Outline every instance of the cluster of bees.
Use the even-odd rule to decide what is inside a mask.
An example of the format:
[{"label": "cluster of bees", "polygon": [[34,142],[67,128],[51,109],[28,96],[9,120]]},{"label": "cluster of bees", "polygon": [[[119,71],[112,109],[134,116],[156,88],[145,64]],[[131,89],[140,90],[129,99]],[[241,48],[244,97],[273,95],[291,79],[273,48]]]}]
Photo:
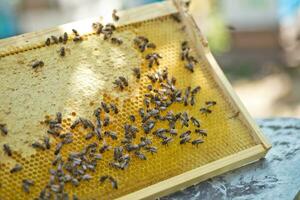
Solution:
[{"label": "cluster of bees", "polygon": [[[66,132],[62,126],[62,113],[57,112],[55,117],[44,120],[48,127],[47,134],[42,140],[33,142],[32,147],[40,151],[45,151],[49,150],[54,148],[54,158],[52,161],[52,168],[49,170],[50,176],[48,184],[41,190],[39,195],[36,199],[40,200],[57,199],[69,199],[69,195],[65,190],[65,184],[72,184],[75,188],[79,186],[81,182],[85,182],[95,178],[90,174],[95,171],[99,163],[102,159],[102,155],[108,151],[113,150],[113,158],[108,164],[109,167],[119,170],[124,170],[128,168],[133,158],[141,160],[147,160],[147,153],[153,155],[159,151],[159,147],[153,146],[152,140],[159,139],[162,146],[169,146],[174,140],[174,138],[179,137],[179,145],[185,145],[190,144],[196,147],[203,142],[203,136],[207,136],[207,131],[201,128],[201,121],[194,116],[190,116],[186,111],[176,113],[168,109],[174,104],[182,104],[185,106],[194,106],[196,103],[196,96],[201,90],[200,86],[178,89],[176,86],[176,78],[169,76],[167,68],[151,74],[146,74],[150,83],[147,87],[148,92],[144,94],[143,103],[143,107],[139,108],[136,115],[132,114],[128,116],[128,122],[123,125],[124,133],[122,134],[108,129],[111,122],[110,116],[119,114],[119,109],[116,104],[111,103],[101,102],[100,106],[93,111],[93,119],[78,117],[70,126]],[[88,141],[95,137],[97,142],[92,142],[85,146],[79,152],[69,152],[67,158],[64,159],[61,154],[64,146],[73,143],[73,131],[80,127],[87,131],[83,138]],[[122,44],[120,39],[111,36],[116,29],[113,24],[108,24],[104,26],[99,23],[93,23],[93,27],[96,33],[104,35],[104,40],[111,39],[111,43]],[[194,57],[190,55],[190,48],[187,42],[182,42],[180,57],[185,63],[185,67],[192,72],[197,61]],[[148,49],[152,50],[156,50],[156,45],[143,36],[139,36],[133,39],[134,46],[142,53]],[[160,65],[159,60],[163,58],[158,53],[152,52],[144,56],[149,68]],[[98,177],[100,185],[109,181],[113,189],[118,189],[118,183],[117,179],[107,174]],[[68,34],[65,32],[63,36],[47,38],[46,45],[61,43],[66,44],[68,40]],[[200,113],[206,115],[211,114],[216,103],[215,101],[206,101],[204,107],[198,109]],[[113,82],[121,91],[130,84],[125,77],[121,76]],[[24,179],[21,184],[24,192],[30,193],[30,188],[34,186],[34,180]],[[141,78],[141,70],[138,66],[132,69],[134,77],[138,80]],[[106,141],[106,137],[120,142],[118,146],[112,147]],[[24,169],[20,164],[16,164],[9,172],[16,173]],[[3,145],[4,152],[9,156],[12,156],[12,151],[7,143]],[[73,29],[75,42],[83,40],[77,31]],[[0,131],[6,136],[8,131],[5,124],[0,124]],[[54,137],[57,143],[53,148],[52,147],[49,136]],[[43,65],[42,61],[36,61],[32,67],[35,68]],[[156,127],[159,122],[168,124],[168,128]],[[112,16],[115,21],[120,20],[114,9]],[[190,129],[180,133],[176,127]],[[60,56],[65,56],[64,50],[60,49]],[[73,199],[78,199],[77,195],[73,194]],[[153,134],[153,138],[148,136]]]}]

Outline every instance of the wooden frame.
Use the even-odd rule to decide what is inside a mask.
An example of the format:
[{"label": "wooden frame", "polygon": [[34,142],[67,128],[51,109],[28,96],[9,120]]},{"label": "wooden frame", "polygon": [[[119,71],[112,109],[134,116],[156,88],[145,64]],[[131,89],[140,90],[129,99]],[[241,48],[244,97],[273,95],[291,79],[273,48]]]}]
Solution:
[{"label": "wooden frame", "polygon": [[[118,26],[120,26],[164,16],[172,14],[180,14],[182,20],[190,37],[193,41],[196,47],[197,52],[203,59],[214,78],[229,99],[230,103],[238,112],[248,128],[252,130],[252,135],[255,140],[257,145],[245,150],[221,159],[179,175],[119,198],[120,200],[139,199],[151,199],[171,193],[212,177],[231,170],[264,157],[267,152],[271,147],[271,145],[264,136],[237,96],[215,60],[209,49],[207,41],[200,31],[193,19],[183,8],[180,1],[167,1],[165,2],[152,4],[135,9],[122,12],[119,13],[121,17]],[[60,34],[66,31],[71,33],[71,29],[79,27],[85,31],[81,34],[88,34],[92,31],[90,25],[93,21],[99,21],[99,17],[64,25],[57,28],[53,28],[39,32],[35,32],[13,37],[8,39],[0,40],[0,58],[9,54],[13,54],[17,51],[20,52],[44,46],[44,38],[56,34]],[[34,46],[30,44],[35,44]]]}]

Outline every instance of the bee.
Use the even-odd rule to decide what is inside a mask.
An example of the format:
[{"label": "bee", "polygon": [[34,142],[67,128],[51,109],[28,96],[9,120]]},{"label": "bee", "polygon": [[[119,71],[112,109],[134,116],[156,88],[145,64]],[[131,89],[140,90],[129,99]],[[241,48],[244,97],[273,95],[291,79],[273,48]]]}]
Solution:
[{"label": "bee", "polygon": [[102,176],[101,176],[99,180],[102,185],[109,177],[108,175],[104,175]]},{"label": "bee", "polygon": [[204,103],[208,106],[206,107],[210,107],[216,105],[216,101],[207,101]]},{"label": "bee", "polygon": [[82,176],[81,179],[85,181],[90,181],[88,180],[92,179],[92,176],[88,174],[86,174]]},{"label": "bee", "polygon": [[150,120],[148,121],[144,123],[143,123],[142,127],[143,127],[145,133],[147,134],[153,129],[155,125],[155,121],[154,120]]},{"label": "bee", "polygon": [[195,95],[191,95],[190,105],[191,104],[193,107],[195,104]]},{"label": "bee", "polygon": [[47,133],[52,135],[56,137],[60,136],[59,131],[56,129],[51,129],[47,130]]},{"label": "bee", "polygon": [[72,32],[76,35],[74,36],[79,36],[79,34],[77,30],[76,29],[72,29]]},{"label": "bee", "polygon": [[[146,107],[149,108],[150,104],[150,99],[148,98],[144,98],[144,100],[143,101]],[[151,115],[150,114],[150,116],[151,116]]]},{"label": "bee", "polygon": [[50,46],[51,42],[50,38],[47,38],[45,42],[46,47],[47,46]]},{"label": "bee", "polygon": [[83,125],[83,126],[85,129],[88,128],[94,129],[95,127],[93,123],[89,120],[84,118],[79,118],[81,122]]},{"label": "bee", "polygon": [[163,145],[166,145],[169,146],[167,145],[173,141],[173,138],[169,137],[164,138],[166,139],[162,139],[164,140],[160,143]]},{"label": "bee", "polygon": [[134,123],[136,119],[134,115],[129,115],[129,117],[130,121]]},{"label": "bee", "polygon": [[103,153],[109,150],[110,148],[111,147],[107,144],[105,143],[107,142],[103,142],[103,145],[100,147],[99,152],[102,153]]},{"label": "bee", "polygon": [[114,189],[118,189],[118,185],[117,180],[116,181],[113,177],[109,176],[108,178],[111,182],[113,190]]},{"label": "bee", "polygon": [[77,187],[79,184],[79,183],[78,179],[74,178],[72,178],[71,182],[73,186]]},{"label": "bee", "polygon": [[139,151],[135,151],[135,155],[140,159],[143,160],[147,160],[146,156],[142,153]]},{"label": "bee", "polygon": [[201,114],[205,114],[207,117],[207,115],[212,113],[212,110],[211,110],[207,108],[200,108],[200,112]]},{"label": "bee", "polygon": [[146,45],[146,49],[150,48],[155,49],[156,49],[156,45],[153,43],[147,43]]},{"label": "bee", "polygon": [[58,154],[54,157],[56,158],[52,161],[52,165],[55,166],[56,166],[58,162],[62,161],[62,156],[59,154]]},{"label": "bee", "polygon": [[34,70],[35,69],[39,67],[43,67],[44,66],[44,62],[42,61],[37,61],[39,60],[35,61],[31,64],[31,66]]},{"label": "bee", "polygon": [[103,139],[101,127],[97,127],[94,129],[94,133],[95,133],[98,140],[102,140]]},{"label": "bee", "polygon": [[240,113],[240,111],[237,111],[235,114],[228,118],[228,119],[232,119],[238,117]]},{"label": "bee", "polygon": [[170,129],[169,132],[171,135],[176,136],[177,136],[177,130],[175,129]]},{"label": "bee", "polygon": [[199,120],[198,120],[194,117],[193,116],[190,118],[194,126],[195,126],[199,128],[200,127],[200,123]]},{"label": "bee", "polygon": [[52,35],[51,38],[54,44],[55,42],[55,44],[59,43],[58,38],[57,37]]},{"label": "bee", "polygon": [[163,58],[157,53],[149,53],[151,54],[147,54],[145,58],[147,61],[148,59],[148,67],[151,68],[152,68],[153,64],[160,65],[159,60],[159,59]]},{"label": "bee", "polygon": [[89,133],[85,135],[85,139],[88,140],[92,138],[95,134],[95,132],[89,132]]},{"label": "bee", "polygon": [[105,116],[103,122],[103,126],[108,126],[110,122],[110,120],[109,116]]},{"label": "bee", "polygon": [[207,136],[207,131],[202,129],[195,129],[195,133],[199,134],[203,136]]},{"label": "bee", "polygon": [[150,147],[146,146],[145,149],[145,150],[149,152],[153,155],[155,153],[157,153],[157,147],[152,146]]},{"label": "bee", "polygon": [[154,83],[158,80],[154,74],[153,75],[147,74],[147,77],[152,81],[150,82]]},{"label": "bee", "polygon": [[65,55],[65,47],[61,47],[59,51],[59,55],[62,57],[66,56]]},{"label": "bee", "polygon": [[145,110],[142,108],[139,109],[139,114],[141,118],[144,118],[145,114]]},{"label": "bee", "polygon": [[30,187],[34,185],[34,182],[33,181],[28,179],[24,179],[22,182],[22,187],[24,192],[29,193],[30,191]]},{"label": "bee", "polygon": [[73,141],[72,137],[65,137],[62,141],[63,144],[69,144],[73,142]]},{"label": "bee", "polygon": [[200,86],[196,86],[191,92],[192,95],[194,95],[198,93],[201,89],[201,87]]},{"label": "bee", "polygon": [[32,147],[36,149],[45,150],[45,149],[44,145],[36,141],[37,142],[32,143]]},{"label": "bee", "polygon": [[15,173],[21,171],[23,169],[22,165],[18,164],[16,164],[10,171],[10,173]]},{"label": "bee", "polygon": [[196,139],[192,141],[192,145],[194,145],[198,147],[198,145],[204,142],[202,139]]},{"label": "bee", "polygon": [[160,111],[157,109],[152,109],[147,112],[151,115],[149,116],[157,116],[158,115]]},{"label": "bee", "polygon": [[68,36],[67,32],[64,32],[63,37],[63,43],[66,44],[68,40]]},{"label": "bee", "polygon": [[79,36],[75,36],[73,39],[74,42],[78,42],[83,40],[81,36],[77,35]]},{"label": "bee", "polygon": [[56,119],[57,123],[62,123],[62,113],[61,112],[57,112],[56,115]]},{"label": "bee", "polygon": [[112,111],[116,114],[120,113],[119,112],[119,110],[115,104],[111,103],[110,102],[110,107]]},{"label": "bee", "polygon": [[7,135],[8,133],[7,125],[5,124],[0,124],[0,130],[2,134]]},{"label": "bee", "polygon": [[75,129],[81,122],[81,120],[79,118],[77,119],[72,123],[70,127],[71,129]]},{"label": "bee", "polygon": [[109,166],[116,169],[122,169],[123,171],[122,165],[118,162],[111,162],[110,161]]},{"label": "bee", "polygon": [[126,86],[127,88],[128,84],[128,81],[125,77],[121,76],[119,76],[120,81],[121,80],[125,87]]},{"label": "bee", "polygon": [[64,143],[63,142],[59,142],[56,146],[54,153],[56,155],[58,155],[60,152],[62,148]]},{"label": "bee", "polygon": [[100,34],[102,31],[104,26],[100,23],[98,21],[97,23],[93,23],[92,26],[93,28],[96,32],[96,34]]},{"label": "bee", "polygon": [[50,149],[50,138],[46,136],[45,136],[43,140],[45,145],[46,149]]},{"label": "bee", "polygon": [[140,68],[136,67],[132,69],[134,74],[137,79],[140,79],[141,77],[141,72]]},{"label": "bee", "polygon": [[147,89],[150,91],[152,91],[153,87],[151,84],[147,86]]},{"label": "bee", "polygon": [[119,87],[121,91],[124,90],[124,86],[121,80],[117,79],[112,83],[116,85],[116,87]]},{"label": "bee", "polygon": [[182,126],[184,126],[188,127],[189,126],[188,121],[189,123],[189,118],[187,113],[185,112],[184,111],[180,117],[182,122]]},{"label": "bee", "polygon": [[97,119],[100,118],[100,115],[102,111],[103,110],[99,107],[94,110],[94,115]]},{"label": "bee", "polygon": [[180,144],[185,144],[189,142],[190,142],[191,138],[188,134],[185,138],[184,136],[180,141]]},{"label": "bee", "polygon": [[180,138],[184,138],[190,135],[191,133],[191,131],[189,130],[185,132],[180,135]]},{"label": "bee", "polygon": [[60,35],[58,39],[59,43],[63,43],[63,37],[61,36]]},{"label": "bee", "polygon": [[182,47],[181,55],[181,59],[182,61],[186,60],[189,56],[190,48],[188,47]]},{"label": "bee", "polygon": [[191,86],[187,87],[185,91],[185,95],[183,101],[184,99],[184,105],[187,106],[188,104],[188,99],[191,91],[191,87],[189,87]]},{"label": "bee", "polygon": [[119,16],[117,14],[117,10],[114,9],[112,13],[112,17],[114,21],[119,21]]},{"label": "bee", "polygon": [[123,44],[123,42],[120,38],[112,37],[111,40],[112,44],[116,44],[119,45]]},{"label": "bee", "polygon": [[110,111],[109,107],[105,102],[101,102],[101,105],[103,109],[106,113],[109,113]]},{"label": "bee", "polygon": [[189,71],[193,73],[194,71],[194,64],[191,62],[189,62],[185,64],[185,68],[189,70]]},{"label": "bee", "polygon": [[109,136],[110,137],[114,140],[117,140],[117,134],[115,132],[111,131],[105,131],[104,134],[105,136]]},{"label": "bee", "polygon": [[61,134],[60,133],[59,138],[63,139],[67,137],[72,137],[73,135],[73,133],[69,132],[65,133]]},{"label": "bee", "polygon": [[138,150],[140,149],[139,145],[135,144],[126,144],[125,147],[125,149],[129,152],[133,151]]},{"label": "bee", "polygon": [[114,159],[115,161],[119,161],[122,156],[123,152],[123,147],[119,146],[120,147],[115,147],[114,150]]}]

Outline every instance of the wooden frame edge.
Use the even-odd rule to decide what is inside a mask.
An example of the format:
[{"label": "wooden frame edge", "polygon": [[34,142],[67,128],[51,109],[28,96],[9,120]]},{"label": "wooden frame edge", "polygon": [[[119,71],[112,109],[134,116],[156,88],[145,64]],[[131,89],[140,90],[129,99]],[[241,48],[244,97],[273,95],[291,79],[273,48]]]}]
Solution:
[{"label": "wooden frame edge", "polygon": [[259,144],[250,148],[229,156],[223,158],[212,162],[203,166],[194,169],[166,180],[162,181],[158,183],[121,197],[116,200],[134,200],[141,199],[145,200],[152,199],[172,193],[198,183],[207,179],[221,174],[228,171],[239,168],[239,167],[264,157],[267,152],[263,145]]}]

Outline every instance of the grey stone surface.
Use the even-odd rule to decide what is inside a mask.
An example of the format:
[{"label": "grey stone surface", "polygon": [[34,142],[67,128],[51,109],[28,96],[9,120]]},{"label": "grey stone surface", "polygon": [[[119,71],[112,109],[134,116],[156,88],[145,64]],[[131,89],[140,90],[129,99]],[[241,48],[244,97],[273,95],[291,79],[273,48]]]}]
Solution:
[{"label": "grey stone surface", "polygon": [[300,188],[300,119],[284,118],[276,118],[274,119],[267,119],[257,120],[257,122],[266,136],[271,142],[273,146],[267,155],[266,158],[254,163],[216,177],[165,197],[159,198],[162,200],[199,200],[225,200],[229,199],[236,200],[270,200],[293,200]]}]

